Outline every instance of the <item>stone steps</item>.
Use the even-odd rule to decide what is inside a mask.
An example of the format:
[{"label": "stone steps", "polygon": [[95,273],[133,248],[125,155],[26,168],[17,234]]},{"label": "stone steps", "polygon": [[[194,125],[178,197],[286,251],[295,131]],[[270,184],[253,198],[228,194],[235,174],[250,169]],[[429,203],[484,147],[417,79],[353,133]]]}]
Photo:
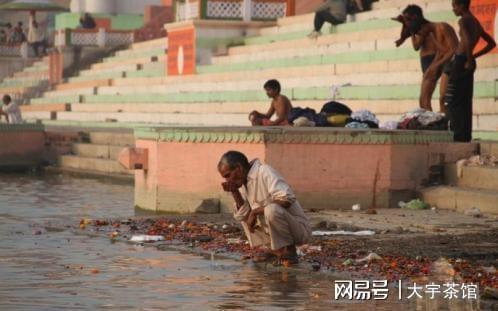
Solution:
[{"label": "stone steps", "polygon": [[[114,93],[108,94],[86,95],[71,95],[47,97],[38,98],[31,100],[31,104],[80,103],[130,103],[139,102],[162,103],[179,103],[249,101],[261,101],[266,100],[266,94],[259,89],[244,89],[240,90],[229,88],[230,91],[221,91],[177,92],[173,91],[165,92],[141,92],[129,94],[120,94]],[[337,100],[347,102],[349,100],[399,100],[418,99],[420,90],[420,84],[411,84],[407,85],[350,85],[340,87]],[[292,100],[327,100],[332,97],[330,86],[284,88],[282,93],[287,96]],[[492,99],[496,97],[496,83],[487,81],[475,82],[474,93],[474,99]]]},{"label": "stone steps", "polygon": [[495,191],[498,195],[498,167],[486,166],[464,166],[462,169],[462,175],[458,177],[456,165],[452,164],[445,167],[445,176],[446,178],[445,183],[452,186],[462,187]]},{"label": "stone steps", "polygon": [[[166,59],[166,55],[163,55],[159,56],[152,56],[140,57],[119,61],[120,65],[138,64],[142,64],[147,63],[158,61],[163,61]],[[110,62],[106,62],[108,63],[96,63],[91,66],[90,69],[102,69],[106,68],[106,69],[115,67],[116,65],[117,64]]]},{"label": "stone steps", "polygon": [[[411,71],[379,73],[361,73],[338,75],[331,75],[327,70],[313,71],[310,70],[302,73],[296,72],[295,76],[291,73],[284,77],[285,71],[282,71],[282,75],[272,76],[279,79],[285,93],[287,89],[299,88],[328,87],[335,85],[342,85],[347,83],[353,86],[408,85],[419,84],[421,77],[421,73],[417,71]],[[208,92],[232,90],[247,90],[262,91],[262,87],[266,79],[261,75],[256,75],[259,79],[253,78],[250,74],[246,74],[244,80],[236,80],[243,78],[243,74],[234,74],[232,78],[226,81],[222,81],[215,79],[197,81],[185,81],[181,84],[173,83],[162,83],[158,84],[150,83],[147,85],[135,85],[99,87],[96,93],[101,95],[110,94],[135,94],[146,93],[165,94],[181,92]],[[498,76],[498,67],[494,68],[482,68],[477,71],[475,75],[475,82],[481,82],[492,81],[492,76]]]},{"label": "stone steps", "polygon": [[95,122],[139,123],[174,125],[205,126],[248,126],[247,114],[218,114],[214,113],[206,114],[200,114],[196,113],[192,114],[158,113],[108,113],[78,112],[57,112],[57,120],[66,121]]},{"label": "stone steps", "polygon": [[[239,113],[243,114],[253,110],[266,111],[269,105],[269,99],[263,101],[235,102],[188,103],[143,103],[137,102],[132,104],[120,103],[96,103],[72,104],[70,110],[60,110],[62,111],[85,112],[125,112],[132,113],[139,112],[162,113]],[[374,100],[367,102],[359,100],[352,100],[345,103],[354,111],[366,108],[376,114],[401,114],[418,108],[418,100]],[[482,99],[474,101],[474,113],[477,115],[489,115],[498,114],[498,103],[492,99]],[[292,102],[295,107],[308,107],[319,111],[325,102],[324,100],[301,100]],[[438,107],[439,103],[434,100],[432,104],[434,108]],[[41,105],[33,105],[30,107],[43,106]]]},{"label": "stone steps", "polygon": [[124,177],[133,178],[135,172],[123,168],[117,161],[119,154],[123,148],[135,145],[135,139],[133,133],[129,131],[118,130],[113,132],[94,131],[88,132],[86,136],[87,142],[80,142],[71,144],[71,155],[64,155],[59,157],[58,165],[61,169],[66,170],[89,174]]},{"label": "stone steps", "polygon": [[130,48],[136,50],[145,49],[153,47],[160,47],[167,48],[168,46],[168,40],[167,36],[162,38],[154,39],[136,43],[133,43]]},{"label": "stone steps", "polygon": [[[299,18],[290,18],[292,23],[282,21],[287,19],[286,17],[277,22],[277,26],[265,28],[260,30],[260,35],[267,35],[282,34],[290,32],[303,31],[311,32],[314,19],[314,14],[301,15]],[[373,20],[378,20],[389,19],[393,17],[398,16],[407,5],[406,1],[403,5],[388,6],[374,9],[370,11],[358,13],[353,16],[348,16],[348,23],[359,22],[363,22]],[[422,7],[425,15],[430,15],[430,13],[440,11],[451,11],[451,3],[443,0],[431,1],[433,2],[425,1],[419,1]]]},{"label": "stone steps", "polygon": [[[398,15],[401,11],[391,11],[391,13],[398,13],[380,18],[376,18],[341,24],[333,27],[327,26],[322,29],[322,32],[327,33],[339,33],[360,32],[365,30],[384,29],[396,27],[400,27],[399,23],[391,20],[390,18]],[[244,39],[243,41],[245,45],[256,45],[282,41],[294,40],[303,38],[311,31],[313,23],[311,21],[307,23],[305,22],[294,25],[302,25],[302,27],[292,26],[292,31],[282,31],[269,35],[249,37]],[[429,20],[436,21],[453,21],[457,19],[451,10],[440,10],[429,12],[426,16]],[[281,27],[285,30],[286,25]]]},{"label": "stone steps", "polygon": [[89,174],[104,175],[117,175],[128,176],[133,179],[134,171],[127,170],[120,165],[117,161],[105,159],[89,158],[71,155],[64,155],[59,157],[59,167],[64,170],[76,171]]},{"label": "stone steps", "polygon": [[72,153],[79,156],[79,157],[92,158],[111,160],[117,161],[119,154],[123,149],[123,146],[106,145],[88,144],[78,143],[72,145]]},{"label": "stone steps", "polygon": [[21,104],[25,104],[29,103],[30,99],[38,96],[48,89],[49,85],[48,80],[48,58],[43,58],[42,60],[35,62],[28,66],[23,68],[23,70],[17,72],[11,77],[4,79],[0,84],[0,95],[8,94],[16,101]]},{"label": "stone steps", "polygon": [[90,132],[89,135],[90,143],[98,145],[102,145],[123,146],[123,147],[130,146],[135,146],[135,140],[133,132]]},{"label": "stone steps", "polygon": [[480,143],[480,154],[484,156],[494,156],[494,157],[498,158],[498,142],[496,141],[483,141],[481,142]]},{"label": "stone steps", "polygon": [[494,190],[487,190],[459,187],[440,186],[438,187],[426,188],[421,191],[422,199],[432,206],[436,206],[442,209],[448,209],[460,212],[463,212],[468,209],[477,208],[483,213],[489,214],[498,215],[498,192]]}]

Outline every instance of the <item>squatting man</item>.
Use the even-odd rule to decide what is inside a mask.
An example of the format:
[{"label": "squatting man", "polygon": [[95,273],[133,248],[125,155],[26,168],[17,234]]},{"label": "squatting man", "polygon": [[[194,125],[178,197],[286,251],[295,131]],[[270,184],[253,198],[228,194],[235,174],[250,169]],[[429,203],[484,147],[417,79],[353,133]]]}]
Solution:
[{"label": "squatting man", "polygon": [[270,259],[270,255],[274,255],[278,258],[275,263],[280,264],[284,263],[297,264],[298,258],[295,247],[309,242],[311,235],[311,228],[308,220],[293,191],[281,175],[273,168],[257,159],[249,162],[245,155],[237,151],[229,151],[222,156],[218,166],[218,171],[226,181],[222,183],[223,190],[232,194],[235,201],[234,218],[240,221],[250,244],[251,248],[271,247],[271,252],[252,259],[256,261]]}]

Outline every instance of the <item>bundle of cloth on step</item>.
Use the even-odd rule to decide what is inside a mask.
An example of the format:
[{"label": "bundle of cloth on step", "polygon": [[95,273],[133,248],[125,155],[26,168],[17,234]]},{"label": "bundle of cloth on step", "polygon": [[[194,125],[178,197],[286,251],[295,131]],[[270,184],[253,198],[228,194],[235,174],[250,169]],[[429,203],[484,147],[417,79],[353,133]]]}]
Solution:
[{"label": "bundle of cloth on step", "polygon": [[448,130],[448,120],[444,114],[436,112],[434,112],[419,108],[419,109],[414,110],[407,113],[402,116],[398,124],[398,129],[419,130],[437,130],[444,131]]},{"label": "bundle of cloth on step", "polygon": [[374,113],[368,110],[360,110],[351,114],[350,118],[346,120],[345,128],[362,129],[375,129],[379,128],[379,121]]},{"label": "bundle of cloth on step", "polygon": [[352,112],[350,108],[339,102],[332,101],[325,103],[318,114],[314,109],[297,107],[293,108],[292,109],[289,115],[288,121],[295,126],[302,126],[333,127],[344,127],[348,118],[350,118]]}]

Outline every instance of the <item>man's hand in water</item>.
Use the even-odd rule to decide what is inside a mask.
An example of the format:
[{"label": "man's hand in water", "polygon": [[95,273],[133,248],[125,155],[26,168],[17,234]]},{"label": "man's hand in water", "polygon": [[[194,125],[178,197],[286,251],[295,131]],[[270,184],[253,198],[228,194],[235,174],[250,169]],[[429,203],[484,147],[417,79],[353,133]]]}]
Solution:
[{"label": "man's hand in water", "polygon": [[225,192],[229,192],[233,193],[238,191],[238,188],[236,184],[231,182],[223,182],[222,185],[222,187]]},{"label": "man's hand in water", "polygon": [[247,219],[246,222],[248,226],[250,232],[253,233],[255,232],[255,225],[257,220],[257,216],[255,212],[253,211],[252,210],[249,214]]}]

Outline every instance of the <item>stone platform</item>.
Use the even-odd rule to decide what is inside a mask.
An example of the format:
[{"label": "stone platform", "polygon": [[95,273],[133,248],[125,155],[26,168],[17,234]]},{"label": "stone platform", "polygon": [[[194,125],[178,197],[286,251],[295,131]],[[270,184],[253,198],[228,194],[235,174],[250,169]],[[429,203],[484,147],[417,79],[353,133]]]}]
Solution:
[{"label": "stone platform", "polygon": [[477,151],[477,145],[453,143],[450,132],[411,131],[354,130],[329,128],[145,128],[135,130],[136,147],[124,149],[120,157],[120,162],[129,168],[135,169],[135,205],[140,208],[157,211],[191,213],[204,199],[220,199],[222,211],[231,210],[232,199],[221,190],[222,179],[217,171],[217,164],[222,154],[230,150],[237,150],[245,153],[249,159],[258,158],[274,167],[283,175],[294,190],[303,206],[308,209],[326,210],[331,209],[350,209],[354,203],[368,208],[372,203],[374,191],[378,208],[393,207],[399,200],[413,198],[421,184],[428,178],[430,166],[443,165],[471,155]]}]

